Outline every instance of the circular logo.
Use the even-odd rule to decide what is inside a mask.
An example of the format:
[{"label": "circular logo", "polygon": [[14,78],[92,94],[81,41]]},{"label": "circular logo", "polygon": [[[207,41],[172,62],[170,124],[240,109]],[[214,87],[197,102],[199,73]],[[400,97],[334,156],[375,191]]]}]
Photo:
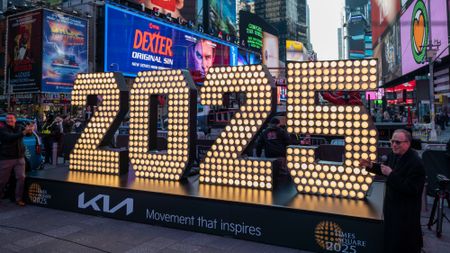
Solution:
[{"label": "circular logo", "polygon": [[414,59],[416,63],[423,63],[425,59],[426,55],[426,49],[428,45],[429,24],[429,20],[426,7],[422,0],[418,0],[415,5],[413,9],[411,23],[411,48]]},{"label": "circular logo", "polygon": [[339,244],[339,246],[342,242],[342,230],[339,225],[333,222],[329,221],[322,221],[316,226],[315,231],[315,238],[318,245],[324,249],[327,249],[327,243],[329,243],[334,244],[332,245]]},{"label": "circular logo", "polygon": [[31,202],[36,203],[36,200],[40,198],[42,195],[42,190],[39,184],[35,183],[32,183],[29,188],[28,191],[28,195]]}]

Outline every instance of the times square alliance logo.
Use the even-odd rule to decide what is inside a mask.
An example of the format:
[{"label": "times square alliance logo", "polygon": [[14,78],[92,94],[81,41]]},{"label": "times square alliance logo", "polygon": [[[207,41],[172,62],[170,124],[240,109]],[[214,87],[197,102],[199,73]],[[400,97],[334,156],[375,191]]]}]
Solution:
[{"label": "times square alliance logo", "polygon": [[426,6],[422,0],[418,0],[414,6],[412,13],[411,22],[411,28],[410,37],[412,54],[414,59],[416,63],[422,63],[425,61],[427,48],[428,44],[429,28],[429,18],[427,12]]},{"label": "times square alliance logo", "polygon": [[364,248],[367,246],[367,242],[362,240],[358,240],[355,233],[344,232],[341,227],[337,223],[330,221],[322,221],[316,226],[315,231],[315,239],[317,244],[323,249],[334,252],[351,253],[357,253],[358,248]]},{"label": "times square alliance logo", "polygon": [[41,188],[41,186],[37,183],[32,183],[28,189],[28,196],[31,202],[35,204],[47,205],[48,203],[48,199],[51,199],[51,195],[47,193],[47,190]]}]

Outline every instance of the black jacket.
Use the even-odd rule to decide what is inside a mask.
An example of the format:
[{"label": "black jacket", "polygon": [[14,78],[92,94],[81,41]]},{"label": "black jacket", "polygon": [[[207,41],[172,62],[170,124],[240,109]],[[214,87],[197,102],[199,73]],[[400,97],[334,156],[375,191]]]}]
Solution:
[{"label": "black jacket", "polygon": [[[423,242],[420,222],[421,200],[425,179],[425,171],[421,160],[414,150],[410,149],[402,156],[397,156],[392,153],[388,155],[388,159],[384,164],[394,169],[386,180],[386,190],[384,202],[385,242],[385,252],[409,252],[414,253],[419,252],[423,246]],[[375,164],[370,171],[375,173],[381,176],[381,169],[380,164]]]},{"label": "black jacket", "polygon": [[0,160],[6,160],[23,158],[25,154],[25,148],[23,142],[23,128],[17,124],[14,128],[8,125],[0,128]]},{"label": "black jacket", "polygon": [[285,130],[279,127],[275,126],[270,126],[264,130],[258,140],[256,150],[258,158],[260,155],[261,157],[262,149],[266,150],[265,151],[265,156],[269,158],[284,157],[286,156],[286,146],[289,145],[289,136]]}]

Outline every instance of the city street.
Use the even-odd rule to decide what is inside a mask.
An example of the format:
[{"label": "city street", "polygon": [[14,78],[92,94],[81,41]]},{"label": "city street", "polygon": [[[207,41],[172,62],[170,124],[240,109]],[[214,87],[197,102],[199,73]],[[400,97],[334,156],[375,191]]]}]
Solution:
[{"label": "city street", "polygon": [[[163,252],[167,253],[188,252],[220,253],[231,252],[238,253],[242,252],[287,253],[292,252],[305,253],[309,252],[282,247],[217,236],[142,224],[74,213],[38,207],[29,205],[23,208],[15,205],[6,200],[0,200],[0,252],[6,253],[13,252],[92,252]],[[429,253],[440,253],[447,252],[450,247],[450,224],[447,220],[443,222],[443,234],[441,238],[437,238],[435,233],[423,225],[424,241],[425,245],[424,252]],[[427,212],[422,214],[421,224],[426,224],[430,214],[432,199],[428,198],[429,207]],[[445,208],[446,213],[450,216],[450,208]]]}]

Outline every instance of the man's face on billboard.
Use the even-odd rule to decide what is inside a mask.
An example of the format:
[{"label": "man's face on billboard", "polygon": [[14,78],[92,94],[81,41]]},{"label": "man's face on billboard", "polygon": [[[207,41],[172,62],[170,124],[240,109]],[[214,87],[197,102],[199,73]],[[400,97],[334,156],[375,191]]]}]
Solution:
[{"label": "man's face on billboard", "polygon": [[212,42],[205,40],[201,40],[196,44],[195,49],[195,61],[196,69],[200,71],[202,75],[206,75],[207,72],[210,67],[213,66],[214,59],[215,55],[214,49],[214,45]]}]

